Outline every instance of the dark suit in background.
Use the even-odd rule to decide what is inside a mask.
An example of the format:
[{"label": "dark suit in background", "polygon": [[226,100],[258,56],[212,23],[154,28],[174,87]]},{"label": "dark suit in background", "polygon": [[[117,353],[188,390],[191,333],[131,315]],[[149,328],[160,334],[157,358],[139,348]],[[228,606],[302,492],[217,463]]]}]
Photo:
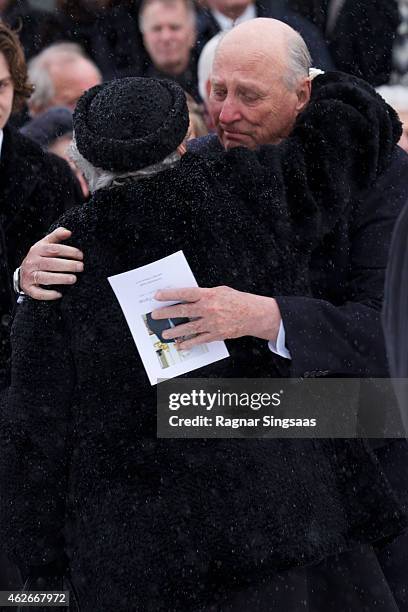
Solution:
[{"label": "dark suit in background", "polygon": [[327,40],[328,45],[337,69],[354,74],[377,86],[387,83],[390,77],[392,69],[392,54],[395,37],[400,20],[397,0],[344,0],[337,15],[332,21],[330,11],[334,0],[287,0],[291,8],[312,21],[320,30]]},{"label": "dark suit in background", "polygon": [[18,31],[19,38],[24,49],[26,59],[28,60],[39,52],[46,46],[52,42],[54,36],[55,18],[50,13],[32,8],[28,0],[12,0],[0,16],[0,20],[2,20],[13,29]]},{"label": "dark suit in background", "polygon": [[[266,0],[265,2],[257,0],[255,3],[256,13],[256,17],[264,17],[277,19],[284,22],[299,32],[304,39],[311,54],[314,65],[323,70],[330,70],[334,69],[334,64],[322,35],[316,26],[307,19],[300,15],[286,8],[285,3],[281,1],[275,2]],[[220,31],[219,25],[209,9],[199,8],[197,14],[197,49],[200,52],[205,44]]]}]

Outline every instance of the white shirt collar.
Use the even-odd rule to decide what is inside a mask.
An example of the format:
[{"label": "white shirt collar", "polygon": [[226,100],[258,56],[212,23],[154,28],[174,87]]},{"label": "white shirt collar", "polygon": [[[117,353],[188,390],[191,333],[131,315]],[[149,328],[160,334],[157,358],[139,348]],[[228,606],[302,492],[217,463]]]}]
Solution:
[{"label": "white shirt collar", "polygon": [[0,160],[1,158],[1,154],[3,139],[3,130],[0,129]]},{"label": "white shirt collar", "polygon": [[248,20],[256,18],[256,8],[254,4],[250,4],[244,12],[235,20],[230,19],[223,14],[216,10],[210,11],[220,27],[221,31],[226,31],[231,29],[235,26]]}]

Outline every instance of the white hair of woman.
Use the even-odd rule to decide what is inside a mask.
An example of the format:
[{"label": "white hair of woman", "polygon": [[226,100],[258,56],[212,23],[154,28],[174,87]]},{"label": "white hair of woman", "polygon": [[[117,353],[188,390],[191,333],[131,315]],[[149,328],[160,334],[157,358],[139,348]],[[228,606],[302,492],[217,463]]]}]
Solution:
[{"label": "white hair of woman", "polygon": [[146,177],[155,175],[174,166],[179,161],[181,156],[178,150],[172,153],[160,162],[134,172],[120,173],[111,172],[94,166],[82,156],[77,147],[74,135],[74,137],[69,149],[69,156],[84,176],[88,184],[90,192],[93,193],[101,189],[115,187],[128,180],[132,180],[136,181]]}]

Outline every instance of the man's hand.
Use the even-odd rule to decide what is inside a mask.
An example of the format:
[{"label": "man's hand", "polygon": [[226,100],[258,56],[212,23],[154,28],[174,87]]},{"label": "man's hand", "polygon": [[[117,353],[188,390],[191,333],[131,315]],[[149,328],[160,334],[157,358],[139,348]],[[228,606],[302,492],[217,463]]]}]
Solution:
[{"label": "man's hand", "polygon": [[61,244],[60,242],[69,238],[72,234],[69,230],[60,227],[32,246],[22,264],[20,268],[20,288],[24,293],[37,300],[55,300],[62,297],[60,292],[49,289],[44,289],[39,285],[73,285],[77,279],[75,274],[83,271],[83,255],[81,251],[73,247]]},{"label": "man's hand", "polygon": [[278,334],[281,318],[279,308],[276,299],[242,292],[224,286],[212,288],[189,288],[161,290],[156,293],[155,299],[161,301],[173,301],[180,300],[184,303],[157,309],[152,312],[152,319],[162,319],[182,317],[194,319],[188,323],[170,329],[163,332],[163,337],[167,339],[195,335],[193,338],[178,342],[178,349],[188,349],[198,344],[246,336],[252,336],[275,342]]}]

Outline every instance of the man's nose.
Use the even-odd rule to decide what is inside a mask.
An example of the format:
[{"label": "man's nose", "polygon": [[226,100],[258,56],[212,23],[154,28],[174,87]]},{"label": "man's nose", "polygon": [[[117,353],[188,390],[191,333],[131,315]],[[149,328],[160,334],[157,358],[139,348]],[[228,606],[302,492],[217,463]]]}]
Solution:
[{"label": "man's nose", "polygon": [[228,97],[222,103],[221,111],[219,115],[219,121],[224,124],[230,124],[241,119],[241,114],[239,109],[235,101],[232,98]]},{"label": "man's nose", "polygon": [[167,42],[172,39],[172,32],[170,28],[163,28],[160,33],[160,37],[162,41]]}]

